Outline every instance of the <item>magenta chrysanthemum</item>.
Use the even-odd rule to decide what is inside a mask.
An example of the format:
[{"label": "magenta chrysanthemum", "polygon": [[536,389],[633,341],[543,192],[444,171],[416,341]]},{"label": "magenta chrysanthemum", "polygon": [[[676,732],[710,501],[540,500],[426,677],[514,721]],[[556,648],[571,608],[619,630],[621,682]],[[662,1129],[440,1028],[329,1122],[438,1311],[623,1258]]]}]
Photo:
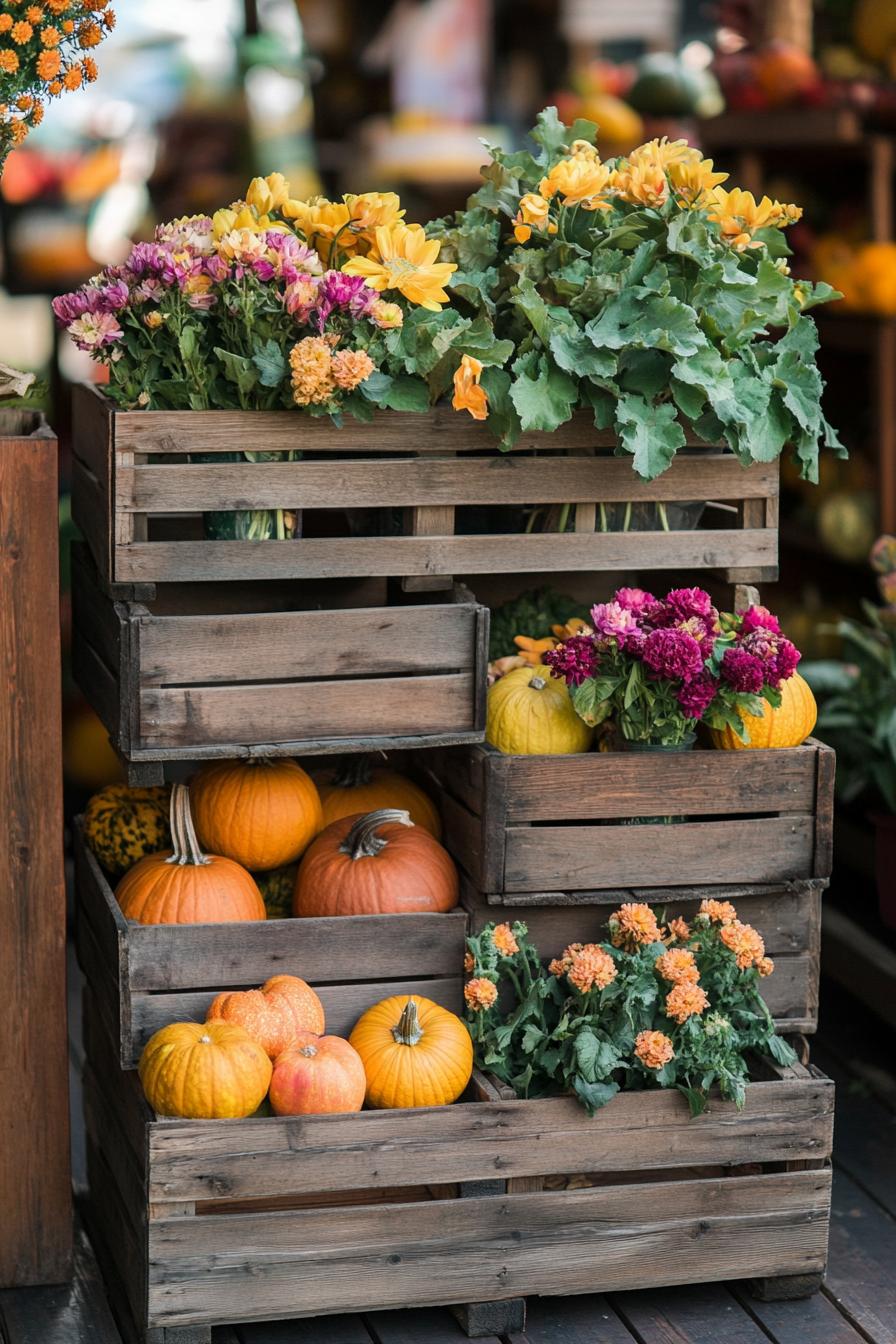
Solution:
[{"label": "magenta chrysanthemum", "polygon": [[697,617],[707,620],[714,620],[717,615],[709,594],[700,588],[695,587],[671,590],[666,597],[667,606],[675,613],[675,620],[685,621],[692,617]]},{"label": "magenta chrysanthemum", "polygon": [[639,588],[624,587],[617,590],[614,596],[614,600],[617,604],[637,617],[641,616],[656,608],[658,604],[657,600],[651,593]]},{"label": "magenta chrysanthemum", "polygon": [[775,688],[793,675],[801,659],[801,655],[792,642],[783,638],[779,642],[778,652],[774,659],[769,680]]},{"label": "magenta chrysanthemum", "polygon": [[678,692],[676,698],[687,718],[700,719],[716,694],[717,684],[709,674],[705,672],[698,677],[684,683]]},{"label": "magenta chrysanthemum", "polygon": [[760,629],[778,634],[782,631],[777,618],[764,606],[752,605],[743,613],[741,631],[745,635]]},{"label": "magenta chrysanthemum", "polygon": [[564,677],[568,685],[577,686],[595,674],[599,663],[599,659],[591,636],[574,636],[543,654],[543,662],[551,668],[552,674],[559,679]]},{"label": "magenta chrysanthemum", "polygon": [[699,643],[688,633],[674,629],[660,629],[651,632],[644,641],[643,662],[655,675],[672,679],[690,680],[700,675],[703,670],[703,657]]},{"label": "magenta chrysanthemum", "polygon": [[758,694],[762,689],[766,676],[764,664],[754,655],[743,649],[727,649],[724,655],[721,667],[721,676],[736,692]]}]

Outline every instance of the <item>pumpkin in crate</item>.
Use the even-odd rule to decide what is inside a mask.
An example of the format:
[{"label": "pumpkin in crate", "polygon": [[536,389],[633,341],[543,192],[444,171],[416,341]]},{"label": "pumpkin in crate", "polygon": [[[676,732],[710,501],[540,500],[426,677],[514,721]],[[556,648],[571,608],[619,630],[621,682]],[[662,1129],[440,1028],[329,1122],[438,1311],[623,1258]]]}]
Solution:
[{"label": "pumpkin in crate", "polygon": [[191,782],[191,796],[197,834],[203,846],[234,860],[250,870],[266,870],[281,867],[298,859],[324,824],[318,791],[310,777],[293,759],[263,760],[216,762],[202,768]]},{"label": "pumpkin in crate", "polygon": [[437,807],[424,791],[408,777],[392,769],[372,765],[369,755],[351,757],[343,766],[314,773],[313,777],[318,788],[322,804],[324,826],[344,817],[370,812],[380,808],[393,808],[407,811],[413,823],[424,828],[438,840],[441,836],[441,823]]},{"label": "pumpkin in crate", "polygon": [[159,1115],[195,1119],[228,1119],[245,1117],[256,1111],[264,1099],[270,1083],[272,1067],[266,1052],[241,1027],[223,1022],[205,1023],[181,1022],[168,1025],[154,1034],[144,1048],[138,1066],[139,1076],[148,1102]]},{"label": "pumpkin in crate", "polygon": [[593,731],[576,713],[565,682],[552,677],[547,669],[527,667],[510,671],[493,684],[488,690],[486,740],[505,754],[539,755],[570,754],[588,751],[592,745]]},{"label": "pumpkin in crate", "polygon": [[814,696],[807,682],[797,672],[780,684],[781,704],[776,708],[763,700],[761,715],[743,714],[743,720],[749,735],[749,742],[743,742],[731,727],[710,731],[714,747],[727,750],[775,748],[787,748],[800,745],[809,737],[816,723],[817,707]]},{"label": "pumpkin in crate", "polygon": [[87,844],[105,870],[113,876],[120,876],[146,856],[159,852],[171,844],[169,821],[170,794],[167,786],[131,787],[121,783],[109,784],[90,798],[84,813],[84,833]]},{"label": "pumpkin in crate", "polygon": [[282,867],[252,874],[264,901],[268,920],[289,918],[292,914],[292,902],[298,868],[298,863],[293,863]]},{"label": "pumpkin in crate", "polygon": [[282,1116],[358,1112],[363,1106],[366,1090],[366,1076],[363,1064],[356,1050],[345,1039],[306,1032],[275,1060],[270,1089],[270,1102],[274,1114]]},{"label": "pumpkin in crate", "polygon": [[448,1105],[458,1099],[469,1082],[473,1065],[473,1047],[469,1031],[459,1017],[427,998],[400,995],[385,999],[364,1013],[352,1031],[349,1041],[361,1057],[367,1080],[366,1101],[373,1108],[389,1109]]},{"label": "pumpkin in crate", "polygon": [[206,1022],[225,1021],[239,1025],[263,1047],[272,1060],[292,1045],[297,1038],[308,1032],[321,1036],[325,1028],[324,1009],[316,993],[305,981],[295,976],[283,974],[272,977],[259,989],[218,993],[207,1011]]},{"label": "pumpkin in crate", "polygon": [[299,865],[292,912],[297,916],[329,916],[445,912],[458,904],[458,874],[451,857],[427,830],[413,824],[406,810],[379,809],[365,815],[340,819],[328,826],[312,844]]},{"label": "pumpkin in crate", "polygon": [[125,917],[143,924],[174,924],[228,922],[266,919],[265,905],[250,873],[229,858],[202,853],[197,840],[190,811],[190,794],[187,785],[173,784],[171,792],[170,822],[174,850],[146,856],[127,872],[117,886],[115,895]]}]

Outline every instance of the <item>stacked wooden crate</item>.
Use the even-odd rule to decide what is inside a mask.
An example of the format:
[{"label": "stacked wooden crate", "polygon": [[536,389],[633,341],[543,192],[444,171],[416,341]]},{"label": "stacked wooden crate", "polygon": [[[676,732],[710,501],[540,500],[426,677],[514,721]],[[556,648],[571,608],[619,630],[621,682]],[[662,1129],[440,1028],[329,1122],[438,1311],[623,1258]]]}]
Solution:
[{"label": "stacked wooden crate", "polygon": [[[449,914],[276,921],[269,924],[142,927],[124,920],[105,875],[78,838],[78,949],[87,978],[87,1105],[93,1229],[126,1331],[147,1344],[207,1344],[213,1324],[423,1304],[453,1304],[470,1334],[521,1330],[525,1296],[747,1276],[784,1278],[804,1292],[825,1263],[833,1086],[809,1067],[759,1064],[742,1114],[720,1101],[693,1123],[676,1093],[625,1095],[590,1120],[571,1098],[520,1102],[477,1074],[458,1105],[430,1110],[233,1121],[164,1121],[147,1108],[133,1068],[149,1035],[169,1020],[203,1017],[214,993],[289,970],[318,987],[332,1032],[346,1032],[365,1007],[392,993],[423,994],[459,1011],[466,924],[522,909],[544,951],[593,931],[628,888],[650,888],[650,898],[690,903],[719,875],[696,854],[732,846],[726,884],[746,888],[744,908],[788,967],[769,1003],[781,1026],[810,1031],[816,1014],[818,900],[829,862],[823,800],[829,792],[830,756],[813,743],[792,753],[633,757],[503,758],[483,745],[488,614],[456,576],[536,575],[702,569],[732,583],[774,578],[777,555],[777,468],[763,464],[745,472],[731,455],[694,444],[654,486],[640,482],[584,417],[556,435],[527,435],[512,455],[497,453],[482,426],[443,410],[344,428],[287,414],[114,412],[96,391],[82,390],[77,405],[74,509],[87,543],[75,567],[75,669],[135,782],[153,782],[200,759],[426,747],[416,759],[439,785],[448,844],[464,874],[464,909]],[[645,534],[601,531],[602,503],[708,501],[701,529]],[[284,509],[297,517],[292,540],[219,540],[202,535],[203,512]],[[469,512],[482,506],[556,506],[572,504],[575,532],[476,531]],[[624,820],[670,812],[700,820],[629,828]],[[301,461],[230,460],[239,453],[296,452]]]}]

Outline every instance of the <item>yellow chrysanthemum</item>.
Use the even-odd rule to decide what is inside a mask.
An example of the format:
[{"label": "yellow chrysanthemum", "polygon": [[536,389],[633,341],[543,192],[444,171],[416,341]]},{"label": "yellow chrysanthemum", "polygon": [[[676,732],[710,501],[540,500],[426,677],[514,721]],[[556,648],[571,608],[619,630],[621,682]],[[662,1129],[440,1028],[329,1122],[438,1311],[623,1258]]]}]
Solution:
[{"label": "yellow chrysanthemum", "polygon": [[681,204],[696,205],[717,186],[728,179],[729,174],[713,172],[713,160],[680,160],[668,165],[668,174],[674,194]]},{"label": "yellow chrysanthemum", "polygon": [[468,355],[463,355],[461,364],[455,372],[453,381],[454,391],[452,406],[457,411],[467,410],[474,420],[484,421],[488,416],[488,399],[486,391],[478,385],[483,368],[480,361]]},{"label": "yellow chrysanthemum", "polygon": [[438,311],[450,298],[443,287],[457,268],[455,263],[438,262],[440,247],[439,241],[428,239],[422,226],[397,223],[390,228],[380,227],[375,230],[375,245],[379,260],[373,253],[366,257],[356,257],[341,267],[346,273],[363,276],[367,284],[378,291],[397,290],[409,301],[431,311]]},{"label": "yellow chrysanthemum", "polygon": [[253,208],[259,215],[267,215],[280,208],[289,197],[289,183],[281,173],[274,173],[264,177],[256,177],[252,179],[246,192],[246,204]]},{"label": "yellow chrysanthemum", "polygon": [[516,240],[521,243],[525,243],[530,239],[533,229],[552,234],[557,232],[557,226],[549,217],[550,203],[544,197],[535,193],[528,193],[520,199],[518,210],[512,221]]},{"label": "yellow chrysanthemum", "polygon": [[717,185],[707,196],[708,217],[719,224],[722,238],[738,251],[764,245],[754,237],[755,233],[766,227],[782,228],[797,221],[803,215],[800,207],[784,204],[765,196],[757,203],[751,192],[735,187],[729,191]]},{"label": "yellow chrysanthemum", "polygon": [[610,209],[611,203],[605,198],[611,186],[611,171],[597,158],[588,158],[583,155],[576,155],[559,161],[542,180],[539,185],[540,196],[550,199],[557,195],[561,197],[561,204],[567,207],[580,205],[589,210]]},{"label": "yellow chrysanthemum", "polygon": [[658,1070],[674,1058],[674,1050],[671,1040],[663,1032],[646,1030],[639,1033],[635,1041],[634,1054],[649,1069]]}]

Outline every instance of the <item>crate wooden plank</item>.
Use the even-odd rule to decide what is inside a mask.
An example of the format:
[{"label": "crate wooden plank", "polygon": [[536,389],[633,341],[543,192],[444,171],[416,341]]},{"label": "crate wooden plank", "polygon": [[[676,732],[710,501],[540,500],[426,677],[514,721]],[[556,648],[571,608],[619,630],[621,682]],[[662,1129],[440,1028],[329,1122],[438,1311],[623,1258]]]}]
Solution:
[{"label": "crate wooden plank", "polygon": [[724,873],[727,854],[737,854],[737,875],[745,881],[760,883],[811,875],[814,846],[814,817],[789,815],[751,820],[688,822],[676,825],[602,826],[569,828],[560,826],[512,827],[507,831],[504,888],[508,894],[553,882],[574,887],[671,886],[710,881]]},{"label": "crate wooden plank", "polygon": [[[778,464],[759,464],[745,469],[733,455],[709,453],[677,458],[657,481],[645,481],[633,471],[630,460],[599,457],[538,458],[506,454],[473,459],[425,458],[282,462],[156,463],[116,469],[117,508],[130,513],[187,513],[211,510],[276,509],[286,503],[297,509],[370,508],[415,506],[498,505],[567,503],[681,501],[698,499],[759,501],[761,505],[778,490]],[[429,535],[453,535],[453,524]],[[751,526],[764,526],[764,514]]]},{"label": "crate wooden plank", "polygon": [[521,573],[575,569],[584,570],[775,568],[778,554],[777,532],[771,528],[625,533],[549,533],[476,535],[432,538],[414,537],[303,538],[286,542],[248,541],[174,541],[140,542],[116,549],[115,578],[122,582],[169,582],[188,577],[194,581],[252,577],[305,578],[426,574]]},{"label": "crate wooden plank", "polygon": [[[825,1266],[830,1175],[826,1172],[792,1172],[729,1180],[677,1182],[672,1209],[665,1210],[668,1187],[652,1185],[485,1198],[476,1202],[476,1235],[472,1237],[466,1200],[365,1209],[165,1220],[149,1225],[149,1317],[154,1323],[177,1324],[295,1312],[332,1313],[358,1309],[375,1299],[384,1307],[447,1303],[465,1297],[486,1300],[528,1293],[563,1295],[580,1290],[586,1275],[598,1291],[743,1277],[772,1263],[783,1272],[808,1272]],[[254,1311],[247,1312],[246,1267],[253,1264]]]},{"label": "crate wooden plank", "polygon": [[477,608],[471,604],[444,604],[429,606],[224,615],[149,616],[140,619],[141,680],[148,683],[209,683],[282,679],[303,680],[336,677],[379,676],[473,668]]},{"label": "crate wooden plank", "polygon": [[415,737],[419,735],[474,730],[474,674],[382,678],[371,683],[363,678],[315,682],[156,688],[144,687],[140,694],[140,746],[162,745],[182,748],[188,757],[191,746],[229,741],[236,727],[243,743],[263,744],[275,740],[346,736],[346,724],[357,721],[360,697],[364,706],[365,726],[373,735]]}]

